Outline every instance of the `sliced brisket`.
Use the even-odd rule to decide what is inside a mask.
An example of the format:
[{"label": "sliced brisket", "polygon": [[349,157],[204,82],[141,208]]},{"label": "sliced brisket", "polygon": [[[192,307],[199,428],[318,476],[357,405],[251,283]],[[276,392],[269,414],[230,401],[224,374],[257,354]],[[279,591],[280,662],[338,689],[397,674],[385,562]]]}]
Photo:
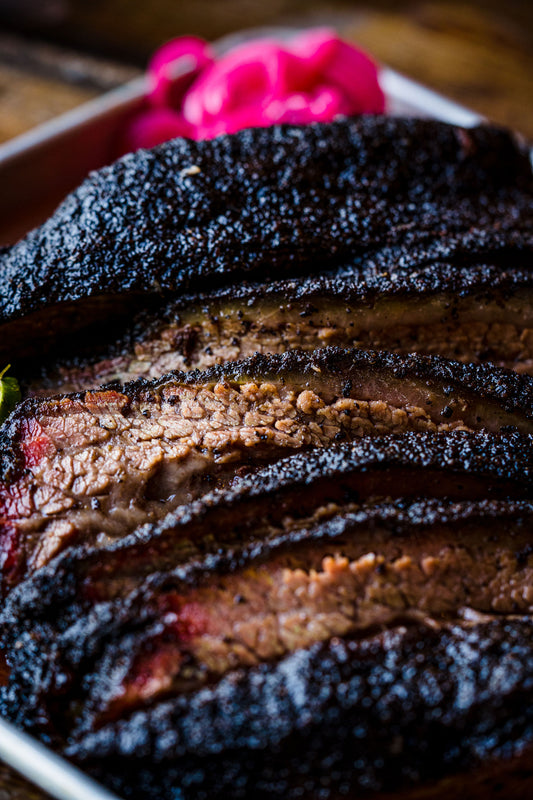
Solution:
[{"label": "sliced brisket", "polygon": [[464,365],[436,357],[400,356],[381,352],[330,348],[310,354],[294,351],[283,356],[260,356],[201,372],[175,373],[151,383],[145,381],[57,398],[25,401],[2,428],[0,463],[0,505],[2,569],[4,581],[10,583],[43,564],[65,546],[81,538],[86,541],[123,536],[143,522],[156,519],[200,492],[221,473],[221,479],[242,464],[274,459],[284,452],[367,436],[407,431],[498,430],[512,426],[525,433],[533,432],[533,378],[485,366]]},{"label": "sliced brisket", "polygon": [[[34,579],[11,592],[1,618],[20,631],[23,624],[31,628],[38,618],[51,614],[56,619],[66,604],[73,620],[93,602],[113,600],[131,592],[145,577],[178,569],[185,581],[195,583],[195,559],[206,557],[213,568],[227,569],[229,564],[243,565],[251,558],[266,558],[279,547],[289,548],[308,538],[307,526],[337,515],[341,507],[354,513],[364,506],[363,520],[367,520],[372,507],[392,498],[445,498],[456,501],[498,498],[529,499],[533,472],[533,443],[530,437],[511,435],[496,437],[457,431],[444,436],[431,433],[408,433],[401,436],[385,436],[293,455],[234,478],[229,488],[219,489],[166,515],[162,520],[141,527],[119,539],[97,542],[87,549],[87,542],[37,572]],[[404,516],[396,509],[391,520],[398,528],[416,524],[415,516]],[[431,520],[426,508],[427,524],[439,522],[437,511]],[[452,507],[448,508],[446,519],[454,522]]]},{"label": "sliced brisket", "polygon": [[523,374],[533,370],[533,178],[528,149],[504,131],[486,126],[466,130],[430,121],[364,117],[330,124],[256,129],[202,143],[178,140],[127,157],[88,178],[43,226],[0,254],[0,357],[15,363],[30,395],[0,430],[0,645],[9,658],[9,683],[0,690],[0,712],[53,745],[128,798],[332,800],[391,790],[512,759],[513,765],[533,750],[533,377]]},{"label": "sliced brisket", "polygon": [[142,377],[155,379],[172,370],[188,370],[245,358],[256,352],[282,353],[292,349],[313,350],[327,345],[380,348],[399,353],[416,352],[441,355],[467,362],[492,362],[524,372],[533,372],[533,272],[529,266],[511,266],[514,253],[508,253],[503,264],[469,266],[437,262],[418,268],[397,268],[391,272],[371,263],[322,275],[263,283],[242,283],[208,294],[190,295],[164,303],[155,310],[142,312],[126,332],[114,339],[110,332],[106,343],[98,348],[94,336],[90,335],[90,355],[84,355],[80,342],[75,340],[75,356],[15,362],[15,369],[29,394],[52,394],[83,390],[114,380],[124,382]]},{"label": "sliced brisket", "polygon": [[[208,776],[215,770],[223,797],[248,797],[258,775],[257,764],[284,765],[285,782],[271,788],[274,797],[296,796],[303,775],[287,755],[303,735],[316,743],[300,752],[300,767],[314,777],[310,790],[330,779],[330,792],[340,788],[327,767],[329,753],[352,788],[373,780],[373,759],[381,758],[380,780],[372,788],[387,787],[386,774],[403,762],[406,782],[420,779],[420,746],[430,739],[436,772],[476,766],[495,756],[518,751],[533,736],[531,713],[533,628],[530,620],[489,616],[531,611],[533,563],[530,542],[533,508],[529,502],[490,501],[470,502],[421,501],[413,503],[380,504],[353,511],[340,508],[329,518],[315,520],[298,539],[290,534],[304,531],[292,522],[268,553],[248,547],[246,559],[230,558],[224,566],[207,554],[187,566],[148,578],[119,602],[103,602],[96,596],[81,614],[79,598],[60,620],[53,620],[53,600],[42,614],[36,601],[34,626],[16,633],[17,647],[11,651],[12,675],[7,695],[10,715],[31,730],[49,735],[84,765],[114,774],[113,760],[131,757],[153,783],[156,798],[179,787],[186,797],[202,798],[214,790]],[[227,764],[239,765],[243,793],[224,784]],[[362,768],[351,773],[348,753],[361,747]],[[123,780],[131,797],[142,791],[125,772]],[[448,737],[450,750],[445,758],[435,745]],[[39,577],[39,573],[26,584],[26,600]],[[197,785],[188,784],[193,771],[203,774]],[[340,652],[338,664],[323,654]],[[316,747],[322,748],[324,759],[316,761]],[[104,552],[99,573],[107,574]],[[92,593],[90,582],[85,587],[86,603]],[[393,744],[399,736],[402,742],[398,754]],[[62,584],[55,581],[56,601]]]},{"label": "sliced brisket", "polygon": [[531,263],[533,204],[533,176],[527,148],[519,145],[507,132],[486,126],[465,130],[433,121],[365,116],[329,124],[253,129],[203,142],[176,139],[150,151],[139,151],[90,176],[61,206],[50,220],[0,255],[3,280],[0,289],[0,357],[12,358],[33,353],[41,357],[50,344],[75,339],[77,330],[92,324],[92,336],[107,318],[113,322],[166,292],[215,288],[246,277],[308,275],[363,260],[390,271],[400,264],[411,269],[434,262],[500,263],[507,257],[509,266]]},{"label": "sliced brisket", "polygon": [[237,480],[233,489],[216,492],[107,547],[77,550],[55,559],[11,592],[0,620],[11,663],[10,710],[24,725],[68,736],[70,725],[86,731],[162,697],[210,684],[229,670],[272,660],[331,636],[365,634],[405,619],[415,622],[454,618],[464,606],[479,612],[505,614],[532,611],[533,558],[530,547],[533,507],[527,500],[391,500],[391,496],[426,494],[465,498],[504,474],[519,493],[530,492],[531,441],[512,439],[496,446],[491,438],[458,433],[449,437],[414,435],[296,456]]}]

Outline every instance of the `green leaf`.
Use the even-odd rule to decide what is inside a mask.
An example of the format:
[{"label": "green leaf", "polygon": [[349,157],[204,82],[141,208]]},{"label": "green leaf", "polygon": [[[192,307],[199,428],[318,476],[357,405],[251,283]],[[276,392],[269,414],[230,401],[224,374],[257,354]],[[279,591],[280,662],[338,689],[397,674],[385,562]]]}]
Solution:
[{"label": "green leaf", "polygon": [[10,366],[9,364],[0,374],[0,425],[6,419],[21,399],[21,391],[17,380],[12,377],[4,377]]}]

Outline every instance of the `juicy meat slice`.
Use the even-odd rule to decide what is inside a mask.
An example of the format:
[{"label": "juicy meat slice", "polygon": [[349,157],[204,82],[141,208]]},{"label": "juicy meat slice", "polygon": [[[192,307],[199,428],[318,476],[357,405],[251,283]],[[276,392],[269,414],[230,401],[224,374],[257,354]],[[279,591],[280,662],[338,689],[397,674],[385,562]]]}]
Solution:
[{"label": "juicy meat slice", "polygon": [[458,429],[495,431],[514,425],[520,432],[533,432],[533,379],[506,371],[414,355],[402,357],[380,352],[329,348],[310,355],[294,351],[283,356],[262,356],[197,373],[174,373],[150,384],[145,381],[57,398],[26,401],[3,427],[0,469],[0,515],[4,581],[15,582],[27,571],[43,565],[62,548],[82,537],[86,541],[124,535],[145,521],[154,520],[201,492],[219,471],[228,474],[242,464],[274,459],[284,452],[366,436],[410,430],[444,432]]},{"label": "juicy meat slice", "polygon": [[[183,570],[188,563],[187,581],[194,580],[196,560],[208,557],[213,568],[228,569],[232,561],[239,564],[249,557],[266,559],[276,547],[291,547],[307,536],[306,526],[338,515],[340,506],[353,511],[382,503],[383,499],[432,497],[453,500],[482,500],[489,498],[529,499],[533,472],[533,444],[530,438],[511,435],[495,437],[458,431],[447,435],[416,433],[376,438],[290,456],[235,478],[230,488],[217,490],[172,512],[158,522],[145,525],[124,538],[98,542],[90,549],[85,545],[54,560],[48,569],[41,569],[30,582],[11,592],[1,619],[19,632],[23,624],[31,626],[49,614],[57,621],[66,608],[69,620],[75,620],[93,604],[126,596],[150,575],[165,575],[175,569]],[[405,524],[401,517],[394,514],[394,525]]]},{"label": "juicy meat slice", "polygon": [[[315,649],[351,645],[352,639],[374,641],[376,631],[405,634],[402,624],[417,630],[411,652],[421,654],[428,643],[434,659],[441,650],[434,631],[450,632],[445,651],[472,655],[477,646],[475,638],[461,639],[462,626],[450,627],[454,618],[478,619],[480,613],[500,614],[493,641],[511,624],[506,646],[512,641],[512,624],[501,615],[532,613],[533,554],[530,546],[533,506],[528,500],[379,500],[381,491],[402,493],[433,492],[463,497],[482,488],[475,476],[488,478],[487,487],[503,481],[525,492],[530,484],[531,439],[455,433],[448,436],[411,434],[299,455],[235,479],[232,489],[212,493],[156,524],[100,549],[65,553],[11,592],[1,618],[2,644],[10,652],[11,678],[1,708],[8,716],[38,734],[50,736],[72,756],[93,767],[99,760],[126,756],[168,764],[178,786],[176,764],[187,784],[188,768],[203,754],[186,738],[192,750],[176,752],[177,740],[170,733],[195,727],[183,709],[204,707],[206,723],[224,696],[229,702],[227,757],[231,758],[233,727],[244,714],[249,724],[247,705],[235,706],[227,687],[257,684],[257,674],[283,675],[296,688],[294,665]],[[518,676],[514,658],[527,658],[532,638],[506,662],[500,646],[482,642],[475,658],[483,661],[478,683],[485,693],[484,732],[492,750],[501,719],[521,731],[522,720],[505,690],[490,683],[491,658],[499,659],[499,679],[520,693],[519,709],[528,708],[529,683]],[[464,660],[460,696],[471,704],[450,709],[437,682],[432,700],[401,695],[400,708],[408,697],[415,725],[452,725],[457,747],[468,748],[482,710]],[[387,662],[405,657],[399,640],[389,638]],[[431,662],[441,681],[455,668],[441,659]],[[263,717],[266,732],[275,730],[277,711]],[[259,746],[265,759],[276,758],[266,738]],[[169,791],[166,768],[154,793]],[[376,675],[383,673],[383,662],[367,655]],[[425,703],[442,712],[425,722]],[[334,736],[321,742],[327,749],[341,746]],[[404,753],[415,759],[416,748],[406,739]],[[459,734],[468,712],[468,733]],[[527,619],[519,631],[531,634]],[[329,673],[336,692],[338,674]],[[138,783],[126,790],[134,797]],[[372,709],[379,729],[379,711]],[[322,697],[328,690],[314,686]]]},{"label": "juicy meat slice", "polygon": [[77,351],[75,357],[29,364],[14,364],[19,378],[26,373],[26,392],[43,395],[84,390],[116,379],[122,382],[142,377],[156,379],[171,370],[203,369],[213,365],[248,357],[255,353],[282,353],[292,349],[313,350],[327,345],[380,348],[399,353],[416,352],[441,355],[467,362],[490,362],[529,373],[533,372],[533,274],[529,265],[522,268],[497,265],[458,265],[437,262],[425,267],[387,271],[369,263],[325,275],[264,283],[243,283],[208,294],[179,297],[150,312],[142,312],[127,331],[115,339],[111,332],[105,346],[97,348],[91,331],[91,350],[88,357]]},{"label": "juicy meat slice", "polygon": [[[177,791],[187,800],[206,798],[301,798],[303,793],[314,800],[402,789],[460,771],[477,769],[496,760],[518,758],[531,743],[533,726],[531,676],[533,669],[533,626],[530,619],[504,619],[461,621],[434,626],[399,626],[364,640],[335,638],[296,652],[276,662],[232,672],[215,685],[185,693],[70,741],[66,753],[128,798],[167,798]],[[528,769],[515,777],[520,786],[531,785]]]},{"label": "juicy meat slice", "polygon": [[[98,551],[66,553],[11,592],[2,615],[3,645],[10,653],[12,700],[9,713],[28,726],[50,725],[64,733],[73,720],[84,729],[96,727],[160,697],[211,683],[229,670],[280,658],[283,654],[336,635],[360,634],[407,619],[454,617],[462,607],[500,614],[532,611],[533,556],[530,547],[533,507],[528,501],[383,501],[371,496],[365,504],[350,489],[349,452],[338,452],[337,463],[327,463],[333,454],[316,454],[306,476],[297,477],[302,458],[281,467],[277,490],[259,502],[268,483],[275,484],[275,466],[229,492],[219,492],[174,515],[162,525]],[[365,468],[354,458],[351,470],[364,476]],[[254,478],[260,479],[254,503]],[[46,682],[35,679],[46,671]]]},{"label": "juicy meat slice", "polygon": [[[500,507],[495,520],[464,506],[462,520],[456,509],[452,523],[415,524],[407,533],[387,518],[389,509],[374,508],[366,515],[345,505],[332,514],[331,509],[318,508],[314,519],[302,520],[299,527],[286,521],[286,539],[294,533],[291,549],[280,554],[278,546],[267,560],[249,556],[241,567],[215,575],[208,569],[190,586],[169,576],[164,580],[150,581],[120,607],[111,604],[120,622],[120,632],[106,639],[90,680],[84,679],[89,688],[76,728],[94,729],[158,698],[210,684],[232,669],[268,662],[332,636],[360,635],[407,620],[454,618],[463,606],[482,613],[532,613],[533,557],[527,555],[533,521],[532,506]],[[73,645],[74,631],[70,630],[61,636],[58,647]],[[82,646],[79,636],[81,616],[72,626],[77,633],[76,648]],[[517,567],[517,554],[526,552],[521,564]],[[96,592],[92,599],[95,604],[101,602]]]},{"label": "juicy meat slice", "polygon": [[17,355],[41,354],[48,346],[76,335],[77,330],[100,319],[116,317],[112,297],[119,296],[119,306],[143,297],[155,298],[162,291],[203,290],[207,280],[213,289],[249,275],[285,276],[321,272],[366,256],[391,269],[401,257],[406,266],[492,254],[510,249],[532,253],[533,176],[527,147],[518,144],[507,132],[487,126],[466,130],[435,121],[364,116],[328,124],[251,129],[201,142],[176,139],[150,151],[141,150],[92,175],[68,197],[49,221],[0,254],[3,279],[0,289],[0,357],[13,358],[12,349],[17,342]]}]

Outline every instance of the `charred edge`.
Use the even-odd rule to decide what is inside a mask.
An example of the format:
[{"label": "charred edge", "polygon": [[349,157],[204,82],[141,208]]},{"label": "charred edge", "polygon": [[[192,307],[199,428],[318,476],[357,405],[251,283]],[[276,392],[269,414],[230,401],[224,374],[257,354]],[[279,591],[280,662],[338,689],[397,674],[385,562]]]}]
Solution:
[{"label": "charred edge", "polygon": [[30,411],[25,414],[20,404],[4,424],[0,426],[0,481],[9,484],[13,482],[24,473],[24,457],[19,445],[21,423]]},{"label": "charred edge", "polygon": [[132,400],[145,392],[157,390],[174,381],[185,385],[222,383],[226,382],[239,384],[250,380],[263,381],[279,381],[283,384],[292,381],[297,384],[304,379],[310,388],[320,385],[320,379],[343,376],[347,380],[360,374],[361,370],[372,370],[375,374],[381,372],[398,381],[409,379],[439,384],[443,392],[451,395],[455,390],[477,395],[477,399],[496,404],[509,414],[515,413],[527,420],[533,419],[533,378],[489,365],[463,364],[437,356],[424,356],[413,354],[402,356],[387,352],[362,349],[353,350],[331,347],[309,353],[294,350],[281,355],[266,355],[258,354],[244,360],[211,367],[203,372],[173,373],[151,382],[142,379],[125,385],[109,384],[108,388],[124,391]]},{"label": "charred edge", "polygon": [[[175,140],[150,151],[139,151],[90,176],[63,204],[47,223],[1,254],[3,272],[6,276],[1,296],[3,321],[18,318],[46,306],[104,293],[151,292],[196,287],[207,278],[215,285],[226,282],[230,276],[261,271],[267,263],[273,275],[290,269],[303,272],[322,259],[333,267],[380,243],[385,247],[403,246],[421,251],[439,241],[443,259],[454,250],[454,236],[505,238],[511,232],[526,231],[531,219],[532,176],[526,147],[519,147],[507,132],[485,126],[466,131],[439,122],[381,117],[360,118],[323,125],[285,126],[249,130],[203,142]],[[192,164],[200,168],[194,178],[184,169]]]},{"label": "charred edge", "polygon": [[[131,400],[137,399],[141,394],[160,389],[173,382],[185,385],[205,385],[228,382],[237,384],[252,380],[259,381],[279,380],[281,383],[307,381],[310,386],[330,377],[341,375],[347,379],[362,369],[385,372],[397,380],[412,379],[437,382],[445,385],[444,390],[450,393],[457,389],[474,393],[481,399],[499,404],[507,412],[518,412],[528,419],[533,418],[533,379],[528,376],[521,375],[489,365],[462,364],[438,356],[398,355],[384,351],[361,349],[354,350],[331,347],[309,353],[295,350],[281,355],[269,355],[257,354],[244,360],[211,367],[205,371],[175,372],[153,381],[139,380],[123,385],[112,383],[103,388],[124,392]],[[77,393],[70,396],[82,400],[85,393]]]},{"label": "charred edge", "polygon": [[502,264],[476,262],[458,269],[456,263],[432,263],[429,268],[421,265],[417,271],[393,265],[386,272],[367,262],[355,267],[347,265],[333,272],[262,283],[244,281],[235,286],[226,287],[209,294],[190,295],[176,299],[167,305],[163,313],[163,319],[169,322],[180,312],[185,314],[191,307],[208,309],[213,303],[259,304],[267,300],[290,302],[331,298],[341,303],[355,302],[370,306],[378,299],[398,297],[408,299],[415,297],[431,297],[440,293],[448,295],[451,301],[457,297],[481,296],[489,302],[506,298],[518,291],[527,291],[533,288],[533,274],[525,262],[523,268],[518,267],[515,260],[529,262],[532,254],[509,248],[501,254]]},{"label": "charred edge", "polygon": [[[164,584],[168,587],[193,586],[218,574],[230,572],[263,560],[277,552],[294,547],[300,543],[328,541],[341,537],[350,529],[357,530],[358,526],[382,524],[398,536],[440,524],[459,524],[486,520],[491,526],[504,519],[509,524],[527,525],[533,511],[533,505],[527,501],[498,501],[494,500],[450,502],[428,499],[411,502],[379,503],[374,506],[367,506],[317,525],[311,530],[305,527],[296,531],[276,531],[271,538],[233,543],[222,549],[217,541],[205,544],[190,558],[167,565],[170,572],[155,570],[146,584],[152,591]],[[3,643],[11,643],[17,632],[39,620],[58,620],[62,609],[72,602],[78,603],[65,624],[74,619],[84,604],[78,590],[93,566],[102,566],[101,577],[106,575],[105,553],[95,549],[88,552],[85,547],[60,556],[27,579],[10,593],[1,616]],[[136,554],[142,555],[145,550],[151,552],[152,539],[141,529],[140,543],[131,536],[127,546],[115,546],[109,549],[109,558],[116,552],[118,559],[112,568],[119,568],[123,550],[127,575],[127,560]],[[175,533],[179,523],[166,524],[163,533]],[[211,522],[210,515],[203,514],[200,523],[207,519]],[[217,505],[207,510],[216,515]],[[190,522],[190,518],[185,518],[185,526]]]},{"label": "charred edge", "polygon": [[[327,789],[326,797],[340,790],[393,789],[481,764],[492,758],[518,752],[533,736],[530,675],[533,670],[532,623],[527,618],[510,621],[498,620],[476,625],[456,624],[441,629],[401,628],[384,632],[367,641],[333,640],[292,654],[278,663],[232,673],[211,688],[180,696],[67,744],[66,753],[80,763],[116,776],[133,755],[141,776],[158,792],[179,787],[186,798],[227,797],[300,797],[302,785],[309,793]],[[140,796],[131,783],[131,771],[124,771],[121,783],[132,797]]]},{"label": "charred edge", "polygon": [[[361,309],[372,309],[376,302],[406,302],[404,324],[409,324],[409,303],[415,299],[422,301],[441,296],[443,304],[447,306],[446,317],[452,322],[457,315],[458,304],[467,300],[477,304],[494,304],[496,318],[508,300],[520,293],[520,300],[525,301],[524,293],[533,292],[533,275],[528,268],[520,269],[515,266],[521,255],[510,248],[505,251],[505,269],[496,264],[464,266],[459,271],[456,264],[433,263],[430,269],[396,269],[391,273],[365,263],[359,268],[342,268],[335,273],[267,283],[240,283],[211,294],[180,296],[170,301],[160,302],[157,309],[143,310],[127,329],[113,333],[106,327],[106,341],[100,343],[92,328],[82,336],[69,337],[71,355],[62,347],[62,356],[58,359],[58,346],[54,347],[54,356],[43,363],[43,353],[39,354],[39,362],[21,360],[17,364],[18,374],[31,384],[39,383],[39,375],[46,390],[48,378],[59,368],[69,371],[85,370],[99,361],[109,362],[134,354],[137,344],[155,339],[167,325],[180,326],[174,333],[173,348],[188,362],[194,353],[202,318],[218,318],[229,312],[243,318],[267,306],[281,305],[291,315],[299,317],[302,307],[311,302],[330,304],[332,310],[350,304]],[[21,358],[23,353],[13,355],[11,346],[10,359]],[[87,353],[87,339],[91,348]],[[83,319],[88,310],[84,307]],[[21,336],[13,336],[18,342]]]}]

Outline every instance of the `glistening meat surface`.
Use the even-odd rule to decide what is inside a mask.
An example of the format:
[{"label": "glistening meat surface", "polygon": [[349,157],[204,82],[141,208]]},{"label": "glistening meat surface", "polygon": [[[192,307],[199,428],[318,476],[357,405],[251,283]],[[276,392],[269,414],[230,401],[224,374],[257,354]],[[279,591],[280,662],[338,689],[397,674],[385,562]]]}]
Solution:
[{"label": "glistening meat surface", "polygon": [[114,380],[123,382],[142,377],[156,379],[171,370],[188,370],[241,359],[256,353],[282,353],[292,349],[312,350],[325,346],[381,348],[400,353],[437,354],[467,362],[491,362],[523,372],[533,372],[533,273],[530,267],[510,266],[517,253],[508,252],[499,264],[460,265],[434,262],[429,266],[398,268],[391,272],[370,263],[325,274],[264,283],[242,283],[208,294],[183,296],[140,314],[126,332],[114,337],[112,332],[100,347],[90,339],[90,355],[85,355],[78,339],[73,357],[40,357],[38,363],[20,361],[15,365],[19,379],[26,374],[25,389],[29,394],[50,394],[83,390]]},{"label": "glistening meat surface", "polygon": [[330,348],[307,355],[297,351],[281,356],[261,356],[198,373],[175,373],[151,383],[145,381],[58,398],[25,401],[3,427],[0,468],[1,542],[4,581],[15,582],[27,571],[45,564],[57,551],[83,537],[84,541],[123,535],[145,521],[158,518],[203,490],[201,482],[212,481],[217,472],[228,474],[241,464],[278,457],[281,453],[371,435],[412,430],[422,431],[481,430],[496,432],[510,425],[525,433],[533,432],[533,379],[487,366],[464,365],[436,357],[400,356],[381,352]]},{"label": "glistening meat surface", "polygon": [[[532,515],[531,504],[500,501],[450,504],[425,500],[401,509],[388,504],[340,514],[307,529],[308,537],[294,544],[288,530],[266,559],[250,550],[242,566],[233,558],[221,572],[207,555],[195,569],[195,586],[185,580],[179,570],[167,574],[163,581],[148,581],[120,603],[95,602],[94,609],[67,615],[58,623],[51,618],[49,603],[48,620],[16,634],[17,646],[11,650],[12,674],[8,694],[10,715],[27,728],[70,739],[168,696],[177,696],[213,682],[239,665],[249,667],[261,661],[271,662],[310,643],[329,640],[332,635],[372,636],[373,631],[407,622],[435,628],[464,608],[500,613],[519,608],[529,612],[532,559],[527,544]],[[507,578],[515,572],[515,582],[510,588]]]}]

